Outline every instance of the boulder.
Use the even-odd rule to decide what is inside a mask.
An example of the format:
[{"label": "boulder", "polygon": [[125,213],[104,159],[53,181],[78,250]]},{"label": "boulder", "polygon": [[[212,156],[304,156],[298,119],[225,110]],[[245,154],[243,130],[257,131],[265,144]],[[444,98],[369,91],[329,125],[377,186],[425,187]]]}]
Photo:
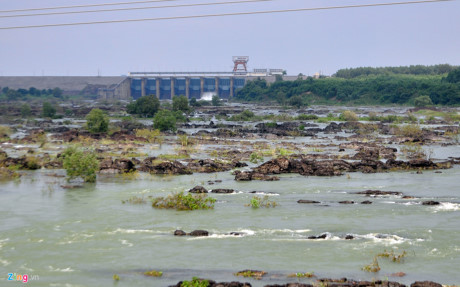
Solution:
[{"label": "boulder", "polygon": [[442,287],[442,285],[441,284],[430,281],[416,281],[409,286],[412,287]]},{"label": "boulder", "polygon": [[210,192],[212,193],[223,194],[230,194],[236,192],[232,189],[214,189]]},{"label": "boulder", "polygon": [[187,235],[199,237],[204,236],[208,236],[209,234],[209,232],[204,230],[195,230],[193,231]]},{"label": "boulder", "polygon": [[177,230],[174,232],[174,236],[186,236],[186,232],[185,232],[182,230]]},{"label": "boulder", "polygon": [[421,205],[431,206],[440,205],[440,202],[436,201],[425,201],[421,203],[423,204]]},{"label": "boulder", "polygon": [[309,239],[315,240],[320,239],[325,239],[327,238],[327,234],[325,233],[323,234],[322,234],[318,236],[312,236],[306,237]]},{"label": "boulder", "polygon": [[196,186],[188,191],[191,193],[196,193],[198,194],[203,193],[208,193],[208,189],[207,191],[204,187],[200,186]]},{"label": "boulder", "polygon": [[298,200],[297,203],[304,204],[319,204],[320,202],[312,200]]}]

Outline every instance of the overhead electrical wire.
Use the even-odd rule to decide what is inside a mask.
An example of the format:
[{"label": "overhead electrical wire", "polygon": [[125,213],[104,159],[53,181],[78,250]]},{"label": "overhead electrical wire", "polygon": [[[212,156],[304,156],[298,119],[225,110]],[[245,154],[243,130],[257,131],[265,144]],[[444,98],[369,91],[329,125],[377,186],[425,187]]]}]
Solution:
[{"label": "overhead electrical wire", "polygon": [[77,14],[88,13],[111,12],[123,11],[138,10],[154,9],[169,8],[178,8],[189,7],[206,6],[223,5],[236,4],[240,4],[260,2],[264,2],[275,1],[273,0],[246,0],[242,1],[234,1],[222,2],[200,3],[183,4],[175,5],[154,6],[142,7],[120,8],[108,9],[90,10],[78,11],[58,12],[27,14],[0,15],[0,18],[29,17],[27,16],[41,16],[62,15]]},{"label": "overhead electrical wire", "polygon": [[180,0],[148,0],[144,1],[140,1],[124,2],[111,3],[89,4],[82,5],[62,6],[52,7],[32,8],[24,9],[4,10],[0,10],[0,13],[27,12],[32,11],[50,10],[67,9],[83,8],[94,7],[112,6],[125,5],[144,4],[148,3],[169,2],[182,1]]},{"label": "overhead electrical wire", "polygon": [[220,17],[231,16],[254,15],[267,14],[284,13],[308,11],[343,9],[354,8],[377,7],[401,5],[408,5],[455,1],[457,0],[424,0],[422,1],[415,1],[393,2],[385,3],[363,4],[356,5],[336,6],[291,9],[277,10],[258,11],[212,14],[195,15],[177,16],[153,18],[128,19],[120,20],[93,21],[89,22],[60,23],[56,24],[31,25],[27,26],[20,26],[0,27],[0,30],[25,29],[30,28],[59,27],[68,26],[89,25],[100,24],[123,23],[133,22],[154,21],[173,20],[188,19]]}]

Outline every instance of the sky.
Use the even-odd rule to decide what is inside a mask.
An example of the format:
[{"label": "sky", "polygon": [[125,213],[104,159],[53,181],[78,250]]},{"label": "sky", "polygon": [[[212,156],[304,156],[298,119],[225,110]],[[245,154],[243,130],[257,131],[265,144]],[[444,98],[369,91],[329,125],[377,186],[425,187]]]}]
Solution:
[{"label": "sky", "polygon": [[[0,76],[115,76],[126,75],[130,72],[187,71],[229,71],[233,69],[232,56],[250,56],[248,68],[284,68],[289,75],[313,75],[316,71],[328,76],[342,68],[445,64],[460,65],[460,0],[434,3],[280,13],[122,23],[19,29],[0,29]],[[110,12],[24,17],[0,17],[0,28],[16,26],[181,16],[336,6],[398,2],[395,0],[273,0],[260,2],[192,7],[181,7]],[[0,11],[22,9],[108,3],[135,2],[131,0],[0,0]],[[0,12],[0,16],[19,14],[155,6],[226,2],[231,0],[171,0],[156,3],[11,13]]]}]

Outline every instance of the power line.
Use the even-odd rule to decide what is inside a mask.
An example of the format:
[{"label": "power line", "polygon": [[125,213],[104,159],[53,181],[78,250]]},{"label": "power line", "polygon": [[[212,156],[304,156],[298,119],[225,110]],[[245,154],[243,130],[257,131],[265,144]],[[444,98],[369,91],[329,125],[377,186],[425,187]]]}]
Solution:
[{"label": "power line", "polygon": [[107,3],[96,4],[78,5],[66,6],[50,7],[34,8],[22,9],[6,10],[0,11],[0,13],[25,12],[32,11],[50,10],[65,9],[85,8],[90,7],[114,6],[121,5],[126,5],[141,4],[157,2],[162,2],[181,1],[179,0],[149,0],[147,1],[137,1],[129,2]]},{"label": "power line", "polygon": [[203,6],[224,5],[235,4],[239,4],[259,2],[264,2],[273,1],[275,0],[247,0],[243,1],[237,1],[221,2],[201,3],[185,4],[175,5],[155,6],[141,7],[121,8],[109,9],[91,10],[79,11],[59,12],[28,14],[1,15],[0,14],[0,18],[26,17],[31,16],[44,16],[57,15],[80,14],[84,13],[113,12],[119,11],[140,10],[150,9],[171,8],[177,8],[190,7]]},{"label": "power line", "polygon": [[353,8],[376,7],[386,6],[405,5],[420,4],[454,1],[457,0],[426,0],[424,1],[394,2],[388,3],[361,4],[357,5],[339,6],[320,7],[310,8],[303,8],[279,10],[258,11],[214,14],[194,15],[151,18],[134,19],[114,20],[101,21],[83,22],[70,23],[50,24],[38,25],[22,26],[0,27],[0,30],[6,30],[19,29],[34,28],[55,27],[68,26],[89,25],[98,24],[121,23],[134,22],[151,21],[174,20],[182,19],[205,18],[215,17],[234,16],[249,15],[266,14],[283,13],[307,11],[342,9]]}]

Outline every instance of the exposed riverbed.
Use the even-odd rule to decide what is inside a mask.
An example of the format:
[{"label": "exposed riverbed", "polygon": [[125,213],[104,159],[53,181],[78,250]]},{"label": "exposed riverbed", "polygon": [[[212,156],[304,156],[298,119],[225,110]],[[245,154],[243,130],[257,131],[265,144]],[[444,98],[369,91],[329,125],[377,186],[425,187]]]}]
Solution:
[{"label": "exposed riverbed", "polygon": [[[21,179],[0,181],[0,285],[8,285],[7,273],[28,274],[34,286],[111,286],[114,273],[121,277],[116,286],[168,286],[195,276],[221,281],[248,281],[254,286],[292,282],[314,282],[316,278],[310,279],[289,278],[289,273],[312,272],[319,278],[347,278],[361,280],[387,279],[407,284],[424,279],[452,285],[460,283],[460,191],[459,187],[460,165],[454,165],[451,169],[425,170],[417,175],[415,170],[372,173],[354,172],[335,177],[304,176],[294,173],[277,175],[280,181],[237,181],[231,171],[185,175],[152,175],[142,171],[136,179],[110,174],[99,174],[97,182],[69,190],[63,169],[42,169],[34,171],[22,171]],[[313,154],[338,154],[338,144],[348,141],[333,138],[350,134],[320,134],[316,137],[286,137],[273,140],[240,138],[234,143],[199,143],[190,154],[192,158],[208,158],[210,149],[236,149],[252,152],[252,146],[260,141],[273,148],[292,143],[296,153]],[[134,196],[146,198],[169,195],[173,192],[187,191],[198,184],[209,190],[220,188],[235,189],[233,194],[208,194],[217,199],[214,209],[190,211],[155,209],[149,204],[130,204],[121,202]],[[456,144],[444,146],[440,142],[424,146],[436,160],[441,161],[460,156],[460,146]],[[398,264],[384,258],[379,259],[381,270],[377,273],[364,272],[361,268],[373,262],[374,256],[387,250],[400,254],[405,250],[408,255]],[[254,191],[278,203],[277,207],[255,209],[248,206]],[[145,145],[135,150],[153,156],[175,151],[167,138],[162,147]],[[269,273],[260,280],[237,277],[232,274],[245,269],[263,270]],[[210,231],[207,237],[173,236],[176,229],[190,231],[200,229]],[[356,193],[367,190],[396,191],[403,195],[367,196]],[[2,146],[10,155],[20,156],[35,145],[20,149],[11,144]],[[143,276],[144,271],[161,270],[164,276],[157,278]],[[56,144],[49,143],[48,153],[61,151]],[[298,204],[301,199],[319,202],[314,204]],[[440,205],[422,205],[428,201],[438,201]],[[307,239],[326,234],[325,239]],[[250,165],[245,170],[258,165],[241,159]],[[391,276],[404,271],[404,277]],[[265,153],[264,161],[272,158]],[[197,130],[185,130],[191,135]],[[311,147],[315,145],[325,145],[317,149]],[[353,154],[352,150],[345,150],[345,154]],[[360,204],[370,200],[372,204]]]}]

